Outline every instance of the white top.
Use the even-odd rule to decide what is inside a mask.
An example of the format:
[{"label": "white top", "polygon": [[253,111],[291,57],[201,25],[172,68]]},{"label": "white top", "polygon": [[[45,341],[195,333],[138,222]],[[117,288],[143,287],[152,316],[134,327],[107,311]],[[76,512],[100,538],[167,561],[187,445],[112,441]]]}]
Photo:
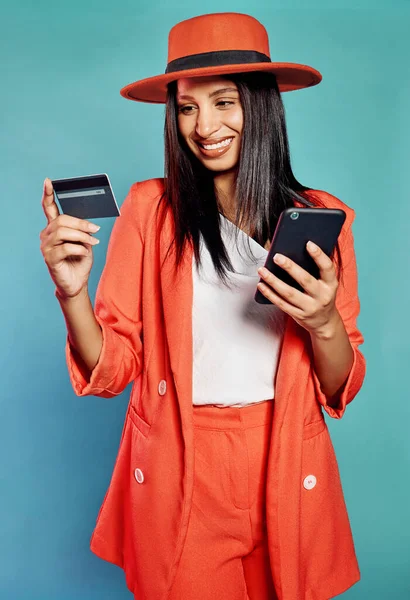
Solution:
[{"label": "white top", "polygon": [[[257,269],[264,265],[268,252],[250,237],[221,215],[221,233],[229,257],[236,273],[229,273],[231,290],[220,280],[214,268],[211,257],[202,238],[200,244],[201,266],[199,270],[193,257],[193,308],[192,319],[193,341],[193,405],[235,406],[239,407],[274,398],[274,383],[284,327],[284,313],[272,304],[263,305],[256,302],[254,297],[259,279]],[[235,232],[238,236],[236,245]]]}]

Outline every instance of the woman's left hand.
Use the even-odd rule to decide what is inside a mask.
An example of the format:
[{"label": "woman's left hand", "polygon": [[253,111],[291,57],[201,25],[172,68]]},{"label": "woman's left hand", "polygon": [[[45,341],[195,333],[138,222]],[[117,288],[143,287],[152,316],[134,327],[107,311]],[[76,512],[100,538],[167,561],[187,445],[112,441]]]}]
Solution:
[{"label": "woman's left hand", "polygon": [[290,259],[282,255],[276,254],[273,261],[282,268],[299,283],[306,293],[302,292],[287,284],[264,268],[257,271],[265,283],[258,283],[258,288],[263,295],[282,310],[289,315],[300,325],[312,334],[325,335],[327,331],[340,316],[335,305],[336,294],[338,287],[338,282],[334,265],[331,259],[315,244],[308,242],[307,249],[319,268],[320,274],[320,280],[314,277]]}]

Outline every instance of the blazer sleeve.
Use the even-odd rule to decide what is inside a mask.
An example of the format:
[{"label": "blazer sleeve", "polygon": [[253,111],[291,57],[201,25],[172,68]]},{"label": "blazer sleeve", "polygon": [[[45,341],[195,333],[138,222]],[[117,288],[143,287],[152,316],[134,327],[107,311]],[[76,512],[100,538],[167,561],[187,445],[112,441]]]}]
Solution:
[{"label": "blazer sleeve", "polygon": [[352,210],[352,218],[345,235],[344,240],[341,245],[342,271],[336,298],[336,306],[343,320],[354,354],[354,360],[349,374],[341,389],[337,392],[337,396],[332,398],[332,406],[329,405],[327,396],[322,392],[319,380],[314,370],[312,371],[317,399],[329,416],[338,419],[342,417],[345,411],[347,404],[351,402],[359,391],[364,379],[366,367],[364,356],[358,348],[365,340],[357,327],[357,320],[360,310],[360,304],[358,296],[358,284],[357,269],[354,246],[354,239],[351,226],[355,216]]},{"label": "blazer sleeve", "polygon": [[108,245],[105,265],[96,292],[94,310],[95,317],[102,329],[103,343],[99,359],[88,380],[76,353],[70,343],[68,335],[66,339],[65,354],[71,384],[77,396],[93,395],[109,398],[120,394],[141,372],[142,356],[141,281],[142,272],[143,238],[136,217],[134,207],[138,184],[133,184],[121,207],[121,214],[115,221]]}]

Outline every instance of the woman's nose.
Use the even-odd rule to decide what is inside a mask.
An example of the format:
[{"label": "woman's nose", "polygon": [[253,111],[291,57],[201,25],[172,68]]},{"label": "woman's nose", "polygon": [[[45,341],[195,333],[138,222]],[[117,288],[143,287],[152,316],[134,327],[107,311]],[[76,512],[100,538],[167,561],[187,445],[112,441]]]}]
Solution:
[{"label": "woman's nose", "polygon": [[197,114],[197,118],[195,130],[197,135],[202,138],[208,138],[219,129],[220,125],[219,120],[214,112],[214,111],[206,109],[200,109]]}]

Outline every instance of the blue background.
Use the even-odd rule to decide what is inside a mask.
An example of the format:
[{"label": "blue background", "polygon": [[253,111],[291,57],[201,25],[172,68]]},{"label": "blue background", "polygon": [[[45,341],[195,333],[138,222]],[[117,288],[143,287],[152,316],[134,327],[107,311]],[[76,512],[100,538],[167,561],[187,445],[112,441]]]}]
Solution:
[{"label": "blue background", "polygon": [[[305,2],[293,0],[214,1],[186,0],[171,6],[164,0],[142,1],[75,0],[65,3],[27,0],[3,5],[0,23],[0,94],[2,213],[1,265],[2,289],[0,304],[2,324],[0,360],[2,382],[0,433],[1,468],[0,491],[0,598],[10,600],[96,600],[132,598],[120,569],[95,557],[88,548],[89,540],[113,468],[130,388],[114,400],[76,397],[69,383],[64,354],[65,324],[40,248],[39,233],[47,224],[40,204],[44,177],[56,178],[108,172],[120,205],[132,182],[163,175],[163,107],[126,101],[118,90],[131,81],[163,72],[166,63],[168,31],[176,22],[206,12],[236,11],[253,14],[269,31],[272,60],[310,64],[323,73],[323,82],[315,88],[284,94],[294,174],[306,185],[332,192],[356,210],[355,235],[362,309],[359,325],[364,334],[368,372],[365,384],[342,421],[329,423],[338,459],[363,579],[342,596],[347,599],[410,598],[409,367],[409,250],[410,68],[410,2]],[[89,285],[92,300],[102,270],[113,219],[99,220],[101,228]]]}]

